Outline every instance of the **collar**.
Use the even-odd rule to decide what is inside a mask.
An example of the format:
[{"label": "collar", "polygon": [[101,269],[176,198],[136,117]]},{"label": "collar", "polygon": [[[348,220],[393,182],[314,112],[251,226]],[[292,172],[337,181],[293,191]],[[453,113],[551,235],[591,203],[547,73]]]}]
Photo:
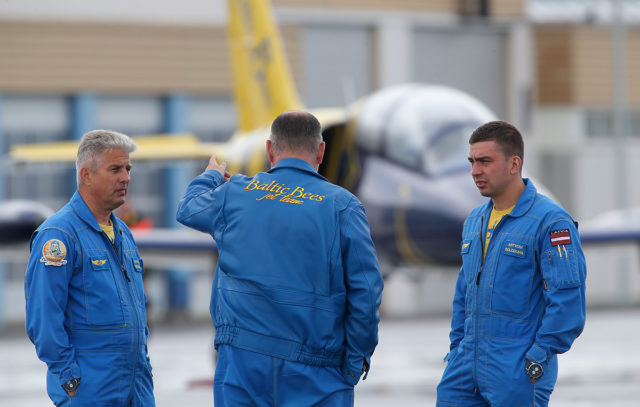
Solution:
[{"label": "collar", "polygon": [[[76,214],[87,224],[96,231],[100,233],[103,232],[95,217],[86,204],[82,197],[77,189],[70,201],[71,206]],[[114,234],[118,231],[116,220],[113,211],[110,215],[111,222],[114,228]]]},{"label": "collar", "polygon": [[312,165],[305,161],[301,159],[295,158],[283,158],[277,164],[266,172],[270,173],[283,168],[291,168],[306,172],[325,180],[328,180],[318,173]]},{"label": "collar", "polygon": [[[523,178],[523,182],[525,183],[525,188],[518,200],[512,211],[507,216],[519,217],[527,213],[533,204],[535,199],[537,195],[537,190],[534,185],[529,178]],[[489,200],[486,204],[485,212],[490,212],[493,207],[493,201]]]}]

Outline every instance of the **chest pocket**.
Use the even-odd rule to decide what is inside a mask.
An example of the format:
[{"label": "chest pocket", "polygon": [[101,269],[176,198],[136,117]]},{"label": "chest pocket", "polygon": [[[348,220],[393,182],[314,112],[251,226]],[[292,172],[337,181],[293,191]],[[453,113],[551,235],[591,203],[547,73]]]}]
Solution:
[{"label": "chest pocket", "polygon": [[472,239],[463,239],[460,248],[460,252],[463,263],[464,268],[465,280],[467,284],[471,284],[474,280],[477,269],[478,268],[473,265],[477,262],[473,260],[473,254],[475,251],[477,242]]},{"label": "chest pocket", "polygon": [[144,265],[142,259],[138,256],[137,251],[127,251],[127,253],[131,258],[131,265],[130,269],[134,272],[129,274],[131,274],[132,283],[136,297],[136,301],[138,302],[138,306],[144,308],[145,300],[144,286],[142,278],[144,271]]},{"label": "chest pocket", "polygon": [[523,314],[526,310],[531,294],[534,265],[531,259],[532,257],[530,243],[525,239],[520,239],[511,237],[507,237],[500,242],[500,250],[498,257],[492,282],[491,309],[494,312],[515,315]]},{"label": "chest pocket", "polygon": [[[84,267],[85,285],[85,302],[87,305],[86,315],[88,324],[96,326],[111,326],[124,324],[124,317],[119,289],[113,271],[114,264],[110,261],[106,251],[102,252],[90,252],[85,261]],[[121,267],[117,264],[117,271]]]},{"label": "chest pocket", "polygon": [[479,244],[479,239],[463,239],[460,247],[460,251],[463,262],[463,268],[464,278],[467,285],[465,300],[465,307],[467,311],[471,311],[474,305],[475,283],[476,274],[479,270],[479,260],[481,256]]}]

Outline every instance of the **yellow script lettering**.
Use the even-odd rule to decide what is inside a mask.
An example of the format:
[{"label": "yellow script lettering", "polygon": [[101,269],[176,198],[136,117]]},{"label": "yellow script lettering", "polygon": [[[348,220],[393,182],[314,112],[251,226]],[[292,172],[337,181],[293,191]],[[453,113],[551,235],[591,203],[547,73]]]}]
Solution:
[{"label": "yellow script lettering", "polygon": [[250,190],[254,190],[258,188],[259,182],[258,180],[252,180],[245,188],[245,190],[250,191]]},{"label": "yellow script lettering", "polygon": [[[304,195],[304,188],[300,187],[296,187],[296,188],[290,195],[289,193],[289,197],[294,198],[298,198]],[[298,195],[295,194],[297,193]]]}]

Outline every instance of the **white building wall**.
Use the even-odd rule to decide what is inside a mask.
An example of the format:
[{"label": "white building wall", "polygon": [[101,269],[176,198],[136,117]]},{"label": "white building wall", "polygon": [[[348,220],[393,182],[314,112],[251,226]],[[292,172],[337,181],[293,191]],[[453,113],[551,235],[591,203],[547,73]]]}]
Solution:
[{"label": "white building wall", "polygon": [[34,20],[97,21],[151,23],[174,24],[194,23],[201,24],[222,24],[226,21],[227,7],[227,0],[132,0],[57,0],[53,1],[39,0],[2,0],[0,4],[0,15],[4,19]]},{"label": "white building wall", "polygon": [[[584,223],[604,212],[619,209],[616,178],[616,163],[619,158],[613,137],[587,137],[585,110],[577,108],[558,107],[537,109],[534,115],[532,140],[540,161],[538,177],[570,212],[579,223]],[[584,247],[587,264],[587,301],[590,306],[640,304],[640,245],[636,242],[614,245],[592,244]],[[627,172],[625,191],[629,207],[640,207],[640,192],[636,174],[640,173],[640,137],[627,137],[624,149]]]}]

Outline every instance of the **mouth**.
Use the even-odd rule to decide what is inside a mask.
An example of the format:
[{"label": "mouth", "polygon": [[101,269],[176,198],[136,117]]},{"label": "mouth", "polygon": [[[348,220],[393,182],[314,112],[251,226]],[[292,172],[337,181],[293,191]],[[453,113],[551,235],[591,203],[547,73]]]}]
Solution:
[{"label": "mouth", "polygon": [[482,180],[475,180],[475,185],[476,183],[477,188],[482,189],[486,187],[487,186],[487,182]]},{"label": "mouth", "polygon": [[126,188],[116,189],[115,194],[118,196],[125,196],[127,192],[127,190]]}]

